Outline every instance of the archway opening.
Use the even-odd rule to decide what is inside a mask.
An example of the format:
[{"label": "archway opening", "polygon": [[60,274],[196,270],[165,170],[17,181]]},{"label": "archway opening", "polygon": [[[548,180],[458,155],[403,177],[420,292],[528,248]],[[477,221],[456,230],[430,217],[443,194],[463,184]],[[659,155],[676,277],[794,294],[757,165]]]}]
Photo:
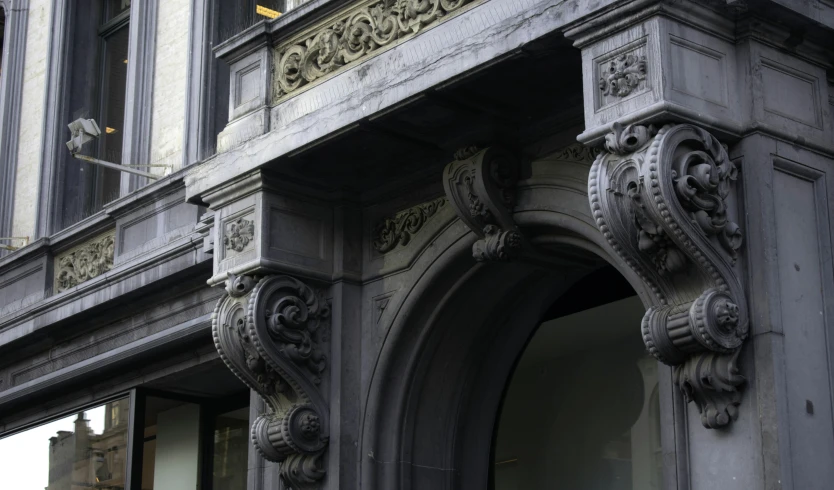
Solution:
[{"label": "archway opening", "polygon": [[518,490],[532,488],[568,488],[578,490],[651,490],[661,488],[662,476],[657,361],[648,355],[634,325],[639,325],[646,309],[627,282],[612,267],[605,267],[581,279],[552,304],[521,354],[506,387],[493,435],[491,489],[496,490]]}]

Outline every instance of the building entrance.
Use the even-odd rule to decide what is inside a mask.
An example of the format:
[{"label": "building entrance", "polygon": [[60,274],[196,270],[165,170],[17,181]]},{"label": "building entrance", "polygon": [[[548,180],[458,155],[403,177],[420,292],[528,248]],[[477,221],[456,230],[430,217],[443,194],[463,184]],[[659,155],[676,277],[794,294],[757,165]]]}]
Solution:
[{"label": "building entrance", "polygon": [[493,490],[564,488],[580,490],[652,490],[661,488],[662,472],[657,366],[657,360],[647,354],[641,339],[633,332],[643,316],[644,307],[635,295],[608,302],[604,297],[597,305],[585,308],[573,299],[585,280],[560,298],[539,326],[522,353],[507,386],[495,430],[493,445]]}]

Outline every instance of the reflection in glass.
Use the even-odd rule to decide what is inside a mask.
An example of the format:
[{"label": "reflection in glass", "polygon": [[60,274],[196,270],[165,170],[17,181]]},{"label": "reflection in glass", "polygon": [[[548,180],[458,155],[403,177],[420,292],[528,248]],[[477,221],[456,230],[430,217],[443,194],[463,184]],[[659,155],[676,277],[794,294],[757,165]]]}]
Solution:
[{"label": "reflection in glass", "polygon": [[147,397],[144,418],[144,440],[141,485],[141,490],[198,489],[200,450],[199,438],[200,424],[200,405],[179,400],[156,397]]},{"label": "reflection in glass", "polygon": [[109,490],[124,489],[126,456],[128,440],[127,423],[129,399],[125,398],[10,436],[0,439],[0,489],[29,490],[75,490],[100,489]]},{"label": "reflection in glass", "polygon": [[249,409],[247,407],[217,415],[215,419],[214,428],[213,490],[246,490],[246,483],[247,461],[249,437]]},{"label": "reflection in glass", "polygon": [[661,488],[661,467],[660,428],[657,389],[657,361],[647,355],[639,335],[634,335],[634,326],[640,324],[644,309],[636,296],[545,322],[538,329],[521,358],[510,382],[499,419],[495,444],[494,490],[519,490],[553,488],[572,490],[655,490]]}]

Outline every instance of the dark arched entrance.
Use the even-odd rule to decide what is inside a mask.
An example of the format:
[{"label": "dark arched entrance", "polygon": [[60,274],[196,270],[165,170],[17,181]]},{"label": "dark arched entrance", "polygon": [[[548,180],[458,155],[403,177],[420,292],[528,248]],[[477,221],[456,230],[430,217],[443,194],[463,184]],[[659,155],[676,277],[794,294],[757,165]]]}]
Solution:
[{"label": "dark arched entrance", "polygon": [[[492,437],[504,391],[520,353],[554,302],[584,278],[609,265],[608,254],[590,217],[585,188],[587,166],[560,165],[557,173],[547,161],[533,164],[532,176],[519,186],[513,218],[529,240],[550,259],[546,265],[524,261],[474,262],[471,248],[477,237],[458,220],[445,230],[411,268],[424,271],[402,301],[388,307],[380,323],[388,328],[381,355],[373,372],[363,426],[362,450],[362,487],[372,489],[488,489],[490,477]],[[628,270],[616,270],[641,298],[643,307],[651,304],[640,281]],[[634,340],[640,343],[639,324],[631,326]]]}]

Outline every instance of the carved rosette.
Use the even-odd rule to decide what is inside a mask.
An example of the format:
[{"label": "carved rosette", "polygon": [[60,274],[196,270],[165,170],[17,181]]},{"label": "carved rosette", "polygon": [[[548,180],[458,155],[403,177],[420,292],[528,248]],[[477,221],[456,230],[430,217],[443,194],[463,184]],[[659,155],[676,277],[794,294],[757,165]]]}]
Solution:
[{"label": "carved rosette", "polygon": [[219,301],[212,317],[212,326],[215,345],[222,359],[231,370],[266,401],[269,410],[254,421],[251,434],[254,446],[267,460],[280,462],[280,474],[286,485],[294,490],[318,489],[325,474],[323,458],[328,443],[329,421],[328,406],[319,388],[328,361],[321,348],[323,329],[328,326],[329,306],[316,292],[302,282],[287,276],[268,276],[263,278],[230,275],[227,281],[227,295]]},{"label": "carved rosette", "polygon": [[525,245],[521,234],[512,217],[515,200],[515,187],[521,173],[521,163],[509,152],[500,148],[490,148],[483,150],[467,148],[457,152],[455,161],[447,165],[444,171],[444,186],[447,197],[459,216],[480,238],[473,246],[473,257],[479,261],[506,261],[520,255]]},{"label": "carved rosette", "polygon": [[608,63],[606,73],[600,77],[599,84],[599,88],[604,96],[614,95],[620,97],[625,97],[631,94],[640,84],[646,77],[647,67],[646,56],[631,53],[619,55]]},{"label": "carved rosette", "polygon": [[661,361],[675,367],[676,382],[688,401],[694,401],[701,413],[704,426],[710,428],[724,427],[736,417],[743,377],[738,374],[737,361],[739,350],[748,334],[747,302],[735,265],[742,236],[739,226],[729,219],[726,200],[736,179],[736,168],[719,141],[706,131],[693,125],[666,125],[659,130],[653,127],[616,125],[606,139],[605,152],[596,158],[589,175],[589,198],[594,218],[600,230],[618,257],[637,274],[653,295],[655,305],[648,309],[642,321],[642,335],[649,352]]},{"label": "carved rosette", "polygon": [[413,35],[440,21],[469,4],[480,0],[376,0],[364,2],[365,5],[335,14],[316,28],[307,31],[275,48],[275,85],[274,101],[293,93],[305,86],[336,72],[346,66],[356,63],[393,45],[402,38]]},{"label": "carved rosette", "polygon": [[242,252],[254,240],[255,226],[252,221],[240,218],[232,222],[227,223],[224,235],[224,245],[227,250],[231,250],[237,252]]},{"label": "carved rosette", "polygon": [[374,249],[380,253],[384,254],[393,250],[399,245],[404,246],[408,244],[413,236],[419,232],[428,221],[432,217],[449,201],[443,197],[410,208],[400,212],[391,218],[387,218],[374,228],[372,242]]}]

